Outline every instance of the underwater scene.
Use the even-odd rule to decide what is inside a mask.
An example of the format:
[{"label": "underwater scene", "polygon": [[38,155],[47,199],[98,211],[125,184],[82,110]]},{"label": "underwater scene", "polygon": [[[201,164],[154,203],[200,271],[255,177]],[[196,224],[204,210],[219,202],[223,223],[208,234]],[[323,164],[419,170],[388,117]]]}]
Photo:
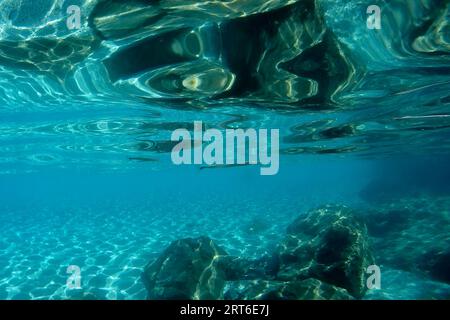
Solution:
[{"label": "underwater scene", "polygon": [[0,300],[303,300],[322,299],[409,300],[450,299],[450,0],[4,0],[0,0]]}]

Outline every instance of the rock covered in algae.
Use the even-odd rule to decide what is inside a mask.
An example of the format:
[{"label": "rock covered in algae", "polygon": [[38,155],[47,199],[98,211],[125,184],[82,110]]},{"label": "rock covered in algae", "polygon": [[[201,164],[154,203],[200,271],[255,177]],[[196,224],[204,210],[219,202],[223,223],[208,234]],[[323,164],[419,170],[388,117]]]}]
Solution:
[{"label": "rock covered in algae", "polygon": [[207,237],[189,238],[175,241],[165,249],[157,260],[147,265],[142,276],[150,299],[330,299],[348,299],[354,297],[359,298],[363,296],[366,290],[366,268],[374,262],[369,246],[366,226],[358,219],[349,208],[338,206],[324,206],[299,217],[288,227],[286,237],[274,253],[252,260],[241,257],[230,256]]},{"label": "rock covered in algae", "polygon": [[358,298],[362,297],[366,290],[366,275],[367,267],[373,264],[373,257],[370,249],[366,226],[358,220],[351,209],[341,206],[325,206],[308,212],[297,218],[287,229],[287,236],[280,245],[278,250],[279,264],[278,279],[288,281],[299,279],[315,278],[330,284],[346,289],[352,295]]},{"label": "rock covered in algae", "polygon": [[225,256],[218,261],[218,265],[224,273],[227,281],[256,280],[271,280],[275,279],[277,268],[277,258],[271,255],[265,255],[257,259],[249,259],[233,256]]},{"label": "rock covered in algae", "polygon": [[150,263],[146,266],[142,277],[148,292],[148,299],[186,299],[190,300],[203,299],[218,299],[222,298],[225,283],[223,271],[216,266],[221,257],[228,255],[224,250],[216,245],[214,241],[206,237],[200,237],[198,238],[189,238],[173,241],[164,251],[156,261]]},{"label": "rock covered in algae", "polygon": [[224,295],[225,299],[236,300],[348,300],[353,298],[346,290],[323,282],[319,280],[310,278],[311,279],[292,281],[288,282],[259,280],[253,281],[238,281],[232,282],[226,287],[226,291]]},{"label": "rock covered in algae", "polygon": [[226,281],[237,281],[263,279],[269,279],[273,273],[272,257],[268,256],[253,260],[229,255],[212,240],[207,237],[181,239],[172,242],[161,254],[157,260],[150,263],[146,266],[142,277],[148,292],[148,299],[218,299],[223,298],[223,289]]}]

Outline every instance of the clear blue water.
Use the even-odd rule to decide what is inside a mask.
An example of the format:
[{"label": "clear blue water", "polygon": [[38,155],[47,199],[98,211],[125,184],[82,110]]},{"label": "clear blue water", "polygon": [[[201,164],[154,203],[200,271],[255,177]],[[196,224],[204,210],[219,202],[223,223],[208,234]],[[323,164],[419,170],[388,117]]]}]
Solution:
[{"label": "clear blue water", "polygon": [[[91,294],[100,299],[146,299],[147,293],[141,279],[142,269],[176,239],[207,235],[232,254],[255,259],[274,249],[293,220],[310,209],[329,203],[345,204],[361,212],[383,210],[390,206],[428,210],[431,222],[436,214],[446,222],[432,225],[424,220],[413,221],[400,240],[427,253],[435,246],[450,249],[450,171],[448,167],[450,140],[450,2],[442,0],[342,1],[248,1],[247,6],[236,1],[218,2],[186,1],[186,7],[178,7],[170,1],[130,1],[127,7],[120,1],[56,1],[51,0],[5,1],[0,1],[0,299],[69,299]],[[203,168],[197,165],[175,166],[170,159],[172,130],[188,127],[197,119],[211,128],[275,128],[280,130],[280,171],[275,176],[261,176],[258,166]],[[382,263],[382,289],[366,293],[365,299],[450,299],[450,281],[417,269],[410,270],[388,259]],[[382,8],[382,30],[367,30],[365,9],[373,2]],[[66,286],[68,265],[81,266],[82,288],[75,290]],[[67,6],[74,4],[81,8],[81,27],[73,30],[67,29]]]}]

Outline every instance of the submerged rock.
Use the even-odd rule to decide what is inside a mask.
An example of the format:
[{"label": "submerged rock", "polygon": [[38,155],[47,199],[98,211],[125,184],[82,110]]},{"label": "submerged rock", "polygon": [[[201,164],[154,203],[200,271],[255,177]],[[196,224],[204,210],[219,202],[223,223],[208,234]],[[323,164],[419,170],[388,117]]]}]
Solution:
[{"label": "submerged rock", "polygon": [[324,300],[322,299],[331,300],[347,300],[352,298],[347,292],[346,290],[320,281],[316,279],[309,279],[305,280],[288,282],[259,280],[253,281],[240,281],[232,282],[227,286],[225,294],[225,299],[236,300]]},{"label": "submerged rock", "polygon": [[420,259],[418,264],[419,268],[436,280],[448,283],[450,283],[450,249],[444,249],[435,248],[425,253]]},{"label": "submerged rock", "polygon": [[223,249],[219,247],[210,239],[206,237],[200,237],[198,238],[188,238],[174,241],[164,251],[158,259],[146,266],[142,277],[148,292],[148,299],[218,299],[222,298],[225,281],[223,271],[216,266],[220,258],[228,254]]},{"label": "submerged rock", "polygon": [[159,258],[146,266],[143,275],[149,299],[246,299],[348,299],[352,297],[361,298],[366,290],[366,268],[374,262],[369,246],[366,226],[356,218],[349,208],[337,206],[327,206],[311,211],[295,220],[288,228],[286,237],[274,253],[254,260],[229,255],[208,237],[190,238],[175,241],[165,249]]},{"label": "submerged rock", "polygon": [[381,263],[392,267],[425,275],[436,280],[450,283],[450,217],[448,210],[450,203],[450,198],[434,198],[431,202],[428,197],[398,199],[394,202],[381,204],[375,209],[367,210],[363,217],[367,224],[376,255],[376,259]]},{"label": "submerged rock", "polygon": [[232,256],[225,256],[218,261],[218,265],[223,272],[227,281],[252,280],[271,280],[275,279],[277,268],[277,259],[273,256],[267,255],[254,260]]},{"label": "submerged rock", "polygon": [[142,278],[147,289],[149,299],[223,299],[223,289],[226,281],[270,279],[274,276],[274,267],[272,257],[267,256],[254,260],[247,259],[228,255],[223,249],[216,245],[214,241],[207,237],[182,239],[172,242],[162,253],[157,260],[148,264],[145,268]]},{"label": "submerged rock", "polygon": [[373,264],[373,257],[370,249],[366,226],[357,219],[352,210],[346,207],[334,206],[325,206],[298,217],[288,228],[286,237],[279,247],[278,253],[279,263],[278,279],[288,281],[300,279],[315,278],[330,284],[346,289],[352,295],[358,298],[362,297],[366,290],[366,271],[368,266]]}]

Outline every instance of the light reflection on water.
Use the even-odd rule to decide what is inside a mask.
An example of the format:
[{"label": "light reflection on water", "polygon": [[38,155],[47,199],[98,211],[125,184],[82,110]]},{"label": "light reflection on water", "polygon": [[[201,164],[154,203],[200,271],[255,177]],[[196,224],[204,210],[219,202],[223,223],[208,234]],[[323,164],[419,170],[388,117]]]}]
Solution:
[{"label": "light reflection on water", "polygon": [[[27,160],[34,159],[39,163],[59,159],[67,164],[81,162],[84,156],[107,164],[111,158],[125,166],[134,166],[128,159],[147,158],[157,159],[170,150],[169,135],[171,130],[188,126],[195,120],[201,120],[209,127],[225,128],[232,127],[281,128],[281,155],[316,154],[351,154],[368,157],[410,153],[446,153],[448,144],[448,112],[450,79],[449,40],[449,1],[394,1],[379,3],[382,10],[382,30],[368,30],[366,24],[366,4],[362,1],[346,1],[344,5],[337,1],[233,1],[189,2],[182,5],[169,1],[160,1],[154,4],[138,1],[126,2],[110,0],[74,3],[81,7],[81,29],[68,31],[66,8],[70,3],[45,1],[36,5],[6,1],[2,4],[3,20],[0,44],[0,114],[4,120],[0,125],[0,134],[3,163],[24,161],[14,153],[28,153]],[[151,166],[157,166],[163,161],[152,161]]]}]

